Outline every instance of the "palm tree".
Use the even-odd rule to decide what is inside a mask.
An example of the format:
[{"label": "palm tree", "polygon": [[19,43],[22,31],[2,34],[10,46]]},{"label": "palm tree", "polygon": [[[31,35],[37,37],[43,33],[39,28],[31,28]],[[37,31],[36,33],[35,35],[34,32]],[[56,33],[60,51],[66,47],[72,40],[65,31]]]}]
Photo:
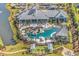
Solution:
[{"label": "palm tree", "polygon": [[66,25],[68,28],[69,31],[71,23],[69,19],[66,23]]},{"label": "palm tree", "polygon": [[49,53],[48,52],[47,46],[44,50],[45,50],[45,54]]},{"label": "palm tree", "polygon": [[79,33],[79,27],[78,25],[77,30]]},{"label": "palm tree", "polygon": [[77,36],[79,39],[79,25],[77,28]]},{"label": "palm tree", "polygon": [[37,53],[39,54],[40,49],[37,49]]},{"label": "palm tree", "polygon": [[68,31],[69,41],[71,44],[72,42],[72,35],[71,31]]}]

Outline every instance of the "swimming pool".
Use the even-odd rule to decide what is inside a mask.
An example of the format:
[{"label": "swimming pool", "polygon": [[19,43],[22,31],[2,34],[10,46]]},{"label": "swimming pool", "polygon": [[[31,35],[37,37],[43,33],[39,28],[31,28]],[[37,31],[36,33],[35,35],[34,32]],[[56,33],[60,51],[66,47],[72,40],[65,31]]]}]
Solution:
[{"label": "swimming pool", "polygon": [[55,36],[53,35],[59,31],[59,28],[52,27],[54,28],[45,29],[44,32],[40,33],[34,34],[31,32],[27,33],[28,37],[34,39],[35,38],[39,39],[41,37],[48,38],[52,36]]}]

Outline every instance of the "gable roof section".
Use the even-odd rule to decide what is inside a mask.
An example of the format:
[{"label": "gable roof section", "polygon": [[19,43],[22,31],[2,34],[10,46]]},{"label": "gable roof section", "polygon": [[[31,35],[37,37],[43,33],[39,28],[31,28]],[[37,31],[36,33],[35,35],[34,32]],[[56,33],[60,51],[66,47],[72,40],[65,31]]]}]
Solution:
[{"label": "gable roof section", "polygon": [[49,19],[54,17],[55,18],[61,18],[59,17],[67,18],[67,13],[65,11],[61,10],[47,10],[44,12],[43,13],[44,10],[36,10],[36,12],[32,13],[34,14],[28,15],[29,11],[30,10],[26,10],[24,11],[17,16],[18,19],[21,20],[26,20],[39,19]]},{"label": "gable roof section", "polygon": [[18,19],[21,20],[27,20],[31,19],[29,20],[34,19],[50,19],[48,17],[39,10],[37,10],[34,14],[28,15],[29,11],[29,10],[26,11],[17,16]]},{"label": "gable roof section", "polygon": [[36,19],[49,19],[49,17],[47,17],[43,12],[42,14],[41,10],[37,10],[35,15]]},{"label": "gable roof section", "polygon": [[27,11],[25,11],[16,17],[20,20],[24,20],[29,19],[34,19],[36,18],[32,15],[28,15],[28,11],[29,13],[28,9]]},{"label": "gable roof section", "polygon": [[67,13],[65,11],[61,10],[59,10],[58,16],[57,14],[55,18],[67,18]]},{"label": "gable roof section", "polygon": [[53,17],[54,17],[60,12],[57,10],[46,10],[48,11],[44,12],[43,13],[50,18]]}]

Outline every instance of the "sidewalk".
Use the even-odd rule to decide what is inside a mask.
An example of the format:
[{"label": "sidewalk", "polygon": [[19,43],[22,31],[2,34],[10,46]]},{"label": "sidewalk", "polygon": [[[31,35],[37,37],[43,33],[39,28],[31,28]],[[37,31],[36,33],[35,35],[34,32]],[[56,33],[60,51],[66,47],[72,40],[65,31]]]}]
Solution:
[{"label": "sidewalk", "polygon": [[66,49],[63,45],[63,51],[62,52],[63,56],[74,56],[75,55],[73,51],[67,48]]}]

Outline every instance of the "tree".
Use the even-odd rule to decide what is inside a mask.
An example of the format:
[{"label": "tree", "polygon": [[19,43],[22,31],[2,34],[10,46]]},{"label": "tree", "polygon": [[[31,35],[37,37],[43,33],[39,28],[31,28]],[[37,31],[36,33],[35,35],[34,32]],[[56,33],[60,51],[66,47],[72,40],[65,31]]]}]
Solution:
[{"label": "tree", "polygon": [[72,42],[72,35],[71,31],[68,31],[69,41],[71,44]]},{"label": "tree", "polygon": [[[67,20],[66,25],[68,27],[68,31],[70,29],[71,25],[71,21],[69,20]],[[70,19],[70,18],[69,17],[69,19]]]},{"label": "tree", "polygon": [[77,28],[77,38],[79,38],[79,25]]},{"label": "tree", "polygon": [[77,30],[79,33],[79,27],[78,25]]}]

